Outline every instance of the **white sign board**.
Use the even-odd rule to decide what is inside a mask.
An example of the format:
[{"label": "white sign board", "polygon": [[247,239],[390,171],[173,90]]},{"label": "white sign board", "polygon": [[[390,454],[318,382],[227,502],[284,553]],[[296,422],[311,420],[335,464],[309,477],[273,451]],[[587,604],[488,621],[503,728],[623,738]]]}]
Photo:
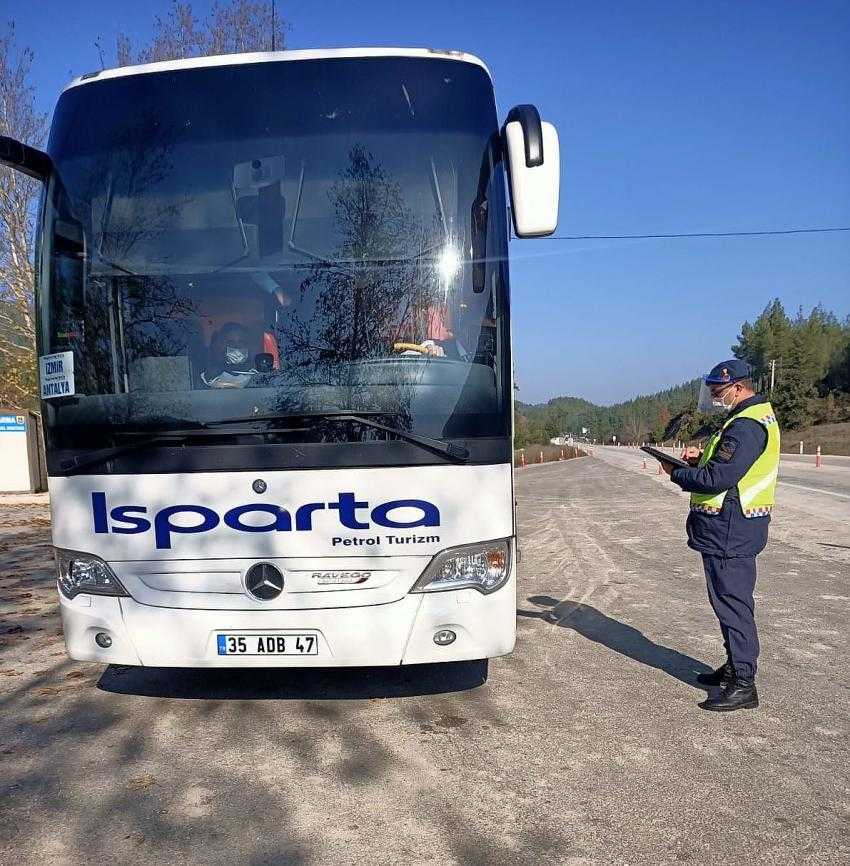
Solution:
[{"label": "white sign board", "polygon": [[16,492],[27,491],[31,489],[30,469],[27,450],[27,429],[25,416],[11,413],[0,413],[0,450],[4,456],[0,463],[0,492]]},{"label": "white sign board", "polygon": [[75,394],[74,372],[74,360],[73,353],[69,351],[47,355],[39,357],[39,364],[41,391],[41,398],[46,400],[57,397],[70,396]]}]

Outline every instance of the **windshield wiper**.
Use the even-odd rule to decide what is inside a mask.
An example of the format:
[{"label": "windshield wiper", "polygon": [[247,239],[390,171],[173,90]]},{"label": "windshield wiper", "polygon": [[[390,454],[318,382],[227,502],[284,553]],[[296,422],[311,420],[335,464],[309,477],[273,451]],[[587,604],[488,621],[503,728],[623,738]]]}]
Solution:
[{"label": "windshield wiper", "polygon": [[395,414],[386,412],[374,412],[363,414],[338,411],[312,413],[299,413],[291,415],[256,415],[210,422],[207,426],[212,427],[259,422],[277,422],[293,419],[303,419],[309,421],[327,421],[352,422],[388,433],[460,463],[468,462],[469,450],[461,445],[414,433],[378,422],[368,415],[376,415],[380,417]]},{"label": "windshield wiper", "polygon": [[75,457],[61,462],[60,469],[64,472],[76,471],[107,461],[123,454],[143,449],[155,445],[180,443],[192,438],[201,437],[234,437],[244,435],[278,434],[304,431],[302,427],[270,427],[259,430],[249,427],[225,430],[211,429],[206,425],[196,428],[168,430],[154,433],[134,432],[119,432],[115,435],[140,437],[128,443],[88,453],[83,459]]},{"label": "windshield wiper", "polygon": [[[469,460],[469,450],[464,446],[434,438],[412,433],[399,428],[383,424],[368,417],[355,414],[334,414],[330,416],[332,420],[347,421],[356,423],[392,434],[400,438],[442,455],[457,462],[464,463]],[[319,414],[319,418],[326,417]]]},{"label": "windshield wiper", "polygon": [[[61,462],[60,467],[63,472],[75,472],[109,460],[121,455],[157,445],[181,443],[193,438],[212,438],[305,432],[318,424],[287,426],[279,426],[280,422],[304,420],[310,422],[335,421],[356,423],[391,434],[459,463],[468,462],[469,452],[465,447],[434,438],[408,432],[402,429],[380,423],[365,415],[342,412],[327,412],[290,415],[257,415],[213,421],[196,428],[176,429],[147,434],[143,432],[120,432],[116,435],[139,437],[128,443],[89,453],[82,458],[74,458]],[[267,422],[274,426],[245,426]],[[385,416],[392,413],[376,413],[376,415]]]}]

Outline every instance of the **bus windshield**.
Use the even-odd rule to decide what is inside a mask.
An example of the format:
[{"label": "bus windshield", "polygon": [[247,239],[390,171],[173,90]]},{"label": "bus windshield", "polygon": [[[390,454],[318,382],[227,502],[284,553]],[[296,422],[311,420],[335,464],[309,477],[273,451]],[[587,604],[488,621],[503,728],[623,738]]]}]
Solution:
[{"label": "bus windshield", "polygon": [[[57,107],[48,149],[57,169],[46,198],[42,230],[40,284],[41,353],[72,352],[75,393],[45,402],[45,427],[52,449],[64,456],[119,445],[123,434],[153,433],[255,415],[282,417],[346,412],[381,416],[392,426],[441,440],[509,437],[510,371],[507,295],[507,235],[504,177],[492,85],[485,71],[475,64],[437,58],[377,57],[261,62],[135,74],[75,86],[65,92]],[[353,425],[343,433],[314,425],[302,435],[340,444],[385,435],[373,427]]]}]

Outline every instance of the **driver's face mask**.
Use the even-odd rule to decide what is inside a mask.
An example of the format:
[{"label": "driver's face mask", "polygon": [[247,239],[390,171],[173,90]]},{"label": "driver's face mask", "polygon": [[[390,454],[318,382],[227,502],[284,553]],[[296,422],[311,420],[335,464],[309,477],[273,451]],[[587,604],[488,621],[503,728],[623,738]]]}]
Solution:
[{"label": "driver's face mask", "polygon": [[243,348],[227,346],[225,349],[225,357],[228,364],[235,365],[244,363],[248,359],[248,354]]}]

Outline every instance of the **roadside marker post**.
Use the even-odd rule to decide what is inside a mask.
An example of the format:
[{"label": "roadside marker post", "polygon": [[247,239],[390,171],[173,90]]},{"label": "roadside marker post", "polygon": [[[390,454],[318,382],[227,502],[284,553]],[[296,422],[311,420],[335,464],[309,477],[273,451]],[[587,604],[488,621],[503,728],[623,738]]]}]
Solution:
[{"label": "roadside marker post", "polygon": [[817,446],[816,452],[816,456],[815,467],[820,469],[822,465],[821,452],[821,446]]},{"label": "roadside marker post", "polygon": [[804,450],[804,442],[800,440],[799,445],[799,454],[803,456]]},{"label": "roadside marker post", "polygon": [[541,464],[544,462],[543,451],[541,450],[539,454],[539,461],[537,461]]}]

